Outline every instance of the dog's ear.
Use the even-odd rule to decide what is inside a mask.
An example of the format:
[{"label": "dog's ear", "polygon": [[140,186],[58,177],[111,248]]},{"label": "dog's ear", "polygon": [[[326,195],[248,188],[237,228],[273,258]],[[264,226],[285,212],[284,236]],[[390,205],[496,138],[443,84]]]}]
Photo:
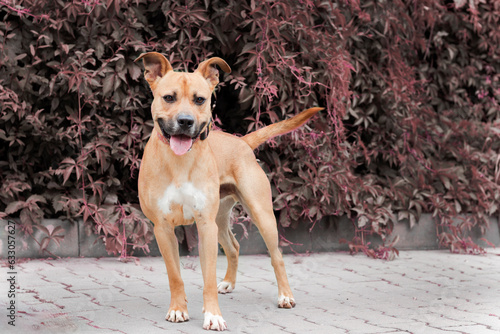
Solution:
[{"label": "dog's ear", "polygon": [[228,73],[232,72],[229,66],[223,59],[217,57],[213,57],[200,63],[198,67],[195,72],[200,73],[208,82],[212,91],[215,87],[219,81],[219,72],[215,65],[218,65],[224,72]]},{"label": "dog's ear", "polygon": [[168,71],[172,71],[173,69],[171,65],[164,55],[156,52],[148,52],[140,55],[135,61],[136,62],[142,58],[144,66],[145,67],[144,76],[147,81],[153,90],[156,84],[156,80],[164,76]]}]

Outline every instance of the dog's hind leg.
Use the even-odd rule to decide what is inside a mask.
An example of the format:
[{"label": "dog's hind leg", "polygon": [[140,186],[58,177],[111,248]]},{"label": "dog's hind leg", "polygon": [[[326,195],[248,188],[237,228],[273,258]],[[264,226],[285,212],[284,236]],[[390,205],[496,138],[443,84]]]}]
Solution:
[{"label": "dog's hind leg", "polygon": [[237,195],[241,203],[250,216],[255,225],[257,226],[267,246],[275,273],[278,285],[278,291],[279,295],[278,304],[279,308],[290,308],[294,307],[296,303],[290,288],[282,255],[278,247],[278,235],[276,219],[274,215],[270,184],[264,172],[256,162],[254,167],[245,169],[245,175],[238,179],[238,188]]},{"label": "dog's hind leg", "polygon": [[224,280],[218,284],[218,292],[223,294],[232,292],[235,287],[238,264],[239,250],[239,244],[231,230],[230,223],[230,215],[235,202],[231,196],[228,196],[221,200],[216,220],[218,227],[218,241],[222,246],[226,255],[228,266]]}]

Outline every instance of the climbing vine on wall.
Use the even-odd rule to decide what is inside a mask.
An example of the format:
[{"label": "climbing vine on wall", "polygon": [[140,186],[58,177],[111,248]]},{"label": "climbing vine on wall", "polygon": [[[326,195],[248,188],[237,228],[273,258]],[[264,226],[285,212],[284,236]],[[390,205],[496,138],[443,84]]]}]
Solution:
[{"label": "climbing vine on wall", "polygon": [[[41,228],[41,218],[58,217],[83,220],[90,230],[105,239],[107,251],[126,255],[138,247],[146,250],[152,238],[151,226],[138,209],[137,176],[143,149],[152,128],[149,106],[152,99],[139,65],[132,62],[140,53],[154,50],[166,54],[176,70],[191,70],[210,55],[224,58],[234,70],[220,82],[214,114],[219,126],[228,132],[242,134],[291,116],[310,106],[325,106],[326,110],[298,131],[271,141],[256,152],[271,180],[279,224],[286,229],[328,216],[348,215],[360,230],[389,236],[395,221],[406,220],[413,227],[424,212],[434,215],[441,243],[454,251],[478,251],[466,234],[474,225],[486,230],[489,216],[498,215],[500,168],[499,2],[493,1],[331,1],[194,1],[94,0],[80,1],[0,0],[0,181],[0,218],[18,218],[23,231],[28,235]],[[358,242],[353,239],[351,247],[361,249]]]}]

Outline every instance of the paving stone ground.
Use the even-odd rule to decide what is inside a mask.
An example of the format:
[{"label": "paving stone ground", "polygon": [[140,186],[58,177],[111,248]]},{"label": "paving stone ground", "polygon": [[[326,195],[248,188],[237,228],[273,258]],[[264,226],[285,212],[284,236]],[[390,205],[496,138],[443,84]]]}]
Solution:
[{"label": "paving stone ground", "polygon": [[[285,255],[285,261],[297,303],[293,310],[277,309],[277,288],[269,256],[241,256],[237,286],[233,293],[219,296],[220,305],[230,333],[329,333],[500,333],[500,250],[489,250],[487,255],[482,256],[452,254],[447,251],[405,251],[394,261],[373,260],[361,255],[353,256],[343,253],[324,253],[305,256]],[[182,257],[181,263],[188,301],[190,321],[174,325],[164,320],[169,304],[169,290],[165,267],[160,257],[142,258],[137,262],[124,263],[114,258],[73,258],[54,260],[46,259],[30,260],[17,264],[16,315],[15,327],[8,325],[8,268],[2,266],[0,286],[0,333],[207,333],[202,329],[202,276],[198,257]],[[219,256],[218,267],[219,280],[224,276],[226,260]]]}]

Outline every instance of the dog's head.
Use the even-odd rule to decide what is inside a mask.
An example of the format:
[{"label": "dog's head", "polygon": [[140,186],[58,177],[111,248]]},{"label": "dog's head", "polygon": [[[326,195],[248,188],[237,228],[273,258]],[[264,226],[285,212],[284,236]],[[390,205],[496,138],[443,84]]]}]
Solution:
[{"label": "dog's head", "polygon": [[170,63],[162,54],[154,52],[140,54],[136,61],[142,59],[145,67],[144,75],[153,93],[154,98],[151,108],[154,125],[163,142],[168,143],[176,155],[182,155],[188,152],[194,143],[207,129],[210,125],[211,119],[211,95],[219,80],[217,65],[226,73],[230,73],[231,69],[223,59],[215,57],[207,60],[199,64],[198,68],[193,73],[179,72],[174,72]]}]

